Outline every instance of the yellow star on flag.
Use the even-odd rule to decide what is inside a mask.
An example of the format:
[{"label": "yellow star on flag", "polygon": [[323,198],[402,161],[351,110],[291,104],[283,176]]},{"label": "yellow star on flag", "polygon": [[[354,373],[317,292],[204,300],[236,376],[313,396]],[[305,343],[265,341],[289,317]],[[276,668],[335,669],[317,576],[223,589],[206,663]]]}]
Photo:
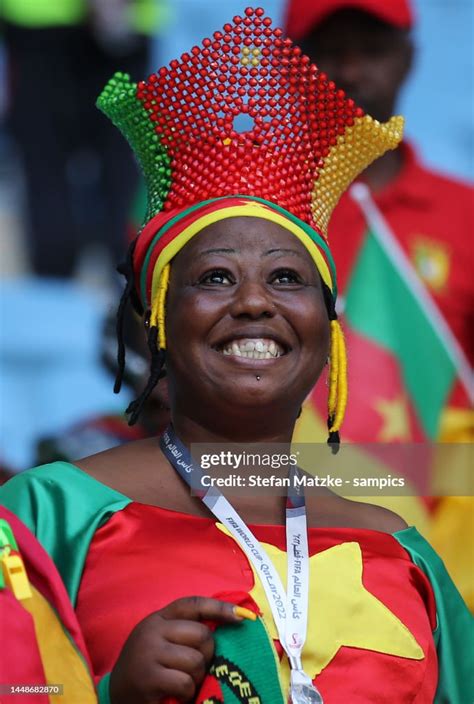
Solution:
[{"label": "yellow star on flag", "polygon": [[[365,588],[362,581],[363,564],[361,550],[358,542],[345,542],[310,557],[310,584],[307,638],[303,653],[303,668],[313,679],[330,663],[342,646],[359,648],[409,659],[420,660],[424,658],[424,652],[408,628],[378,599]],[[265,624],[272,639],[279,640],[269,605],[260,579],[252,566],[254,577],[254,586],[249,593],[262,611]],[[279,574],[284,586],[287,578],[287,554],[276,547],[266,543],[261,543]],[[289,688],[289,666],[285,656],[280,667],[284,692]],[[234,539],[222,525],[218,524],[218,528]]]},{"label": "yellow star on flag", "polygon": [[377,439],[381,442],[391,442],[395,440],[402,441],[409,441],[411,437],[410,423],[408,410],[406,400],[402,395],[393,399],[381,399],[375,402],[374,406],[377,411],[382,417],[383,425]]}]

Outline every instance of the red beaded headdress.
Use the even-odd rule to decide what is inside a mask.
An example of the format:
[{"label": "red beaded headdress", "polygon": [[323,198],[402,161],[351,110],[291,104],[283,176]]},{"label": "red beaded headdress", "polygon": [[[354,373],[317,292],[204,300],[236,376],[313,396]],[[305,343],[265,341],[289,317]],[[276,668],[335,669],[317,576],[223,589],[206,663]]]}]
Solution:
[{"label": "red beaded headdress", "polygon": [[229,195],[257,196],[281,206],[326,236],[329,217],[342,192],[365,167],[388,149],[396,147],[401,138],[403,118],[395,117],[383,125],[367,115],[313,64],[264,14],[264,10],[247,8],[244,17],[237,16],[212,36],[136,86],[124,74],[117,74],[103,91],[97,104],[125,134],[141,163],[147,183],[149,200],[146,221],[162,210],[181,209],[210,198]]},{"label": "red beaded headdress", "polygon": [[[310,251],[323,280],[332,293],[331,318],[331,371],[328,409],[330,438],[334,439],[341,424],[347,397],[345,346],[334,308],[336,292],[333,261],[326,241],[328,220],[343,191],[362,170],[387,150],[395,148],[402,137],[403,117],[394,117],[384,125],[365,114],[282,33],[260,9],[247,8],[244,17],[237,16],[220,31],[135,86],[126,75],[118,74],[108,83],[97,104],[121,130],[133,148],[142,167],[148,191],[148,206],[143,228],[132,249],[130,266],[138,285],[137,292],[144,308],[151,307],[149,343],[155,365],[146,390],[130,408],[133,419],[156,381],[165,357],[165,304],[170,260],[213,217],[219,219],[239,213],[274,220],[294,233]],[[125,293],[131,293],[131,276]]]}]

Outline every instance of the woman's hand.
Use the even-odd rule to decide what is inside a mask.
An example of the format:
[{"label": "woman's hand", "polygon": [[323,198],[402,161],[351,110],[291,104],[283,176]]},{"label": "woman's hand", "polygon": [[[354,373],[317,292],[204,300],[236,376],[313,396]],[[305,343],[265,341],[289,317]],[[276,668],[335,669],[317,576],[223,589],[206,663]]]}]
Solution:
[{"label": "woman's hand", "polygon": [[221,623],[235,623],[243,620],[238,608],[231,604],[210,598],[198,597],[180,598],[147,617],[134,628],[127,640],[111,674],[110,683],[110,694],[111,704],[148,704],[161,702],[169,696],[181,702],[190,702],[196,697],[214,654],[214,642],[211,629],[202,621],[211,621]]}]

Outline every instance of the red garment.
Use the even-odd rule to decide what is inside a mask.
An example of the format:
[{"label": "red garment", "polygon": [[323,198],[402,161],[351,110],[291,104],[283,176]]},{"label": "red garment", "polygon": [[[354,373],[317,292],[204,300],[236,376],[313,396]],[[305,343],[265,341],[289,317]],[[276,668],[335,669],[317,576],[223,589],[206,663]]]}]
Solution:
[{"label": "red garment", "polygon": [[[110,671],[133,627],[145,617],[178,598],[191,595],[215,596],[224,592],[251,592],[254,586],[254,576],[247,558],[234,540],[217,528],[214,520],[132,502],[112,516],[95,534],[89,549],[79,590],[76,609],[96,672],[100,676]],[[309,533],[309,550],[312,557],[339,546],[358,545],[362,556],[362,579],[364,597],[381,601],[389,619],[395,617],[403,630],[413,635],[423,652],[420,660],[361,647],[346,647],[343,642],[317,678],[318,685],[330,703],[344,702],[349,677],[353,704],[393,701],[427,704],[433,701],[438,676],[437,659],[432,633],[436,620],[436,608],[432,590],[427,578],[393,536],[377,531],[340,528],[310,528]],[[284,526],[252,526],[252,530],[260,541],[275,546],[285,553],[286,539]],[[353,600],[354,613],[363,609],[362,601],[352,597],[351,587],[345,586],[342,601]],[[321,634],[309,633],[305,648],[321,648]],[[326,580],[324,589],[338,599],[334,583]],[[377,622],[376,631],[384,633],[385,624]],[[360,632],[363,639],[368,627],[365,621]],[[388,633],[399,627],[390,623]],[[310,600],[310,613],[317,605]],[[324,581],[324,572],[319,571],[319,579]]]}]

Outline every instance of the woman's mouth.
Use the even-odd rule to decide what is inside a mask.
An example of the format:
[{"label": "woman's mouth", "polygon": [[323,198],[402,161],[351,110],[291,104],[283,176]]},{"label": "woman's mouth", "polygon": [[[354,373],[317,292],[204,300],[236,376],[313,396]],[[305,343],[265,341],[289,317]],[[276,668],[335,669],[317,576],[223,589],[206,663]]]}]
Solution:
[{"label": "woman's mouth", "polygon": [[284,347],[274,340],[266,338],[240,338],[226,342],[218,351],[227,356],[232,356],[253,359],[273,359],[282,356],[286,353]]}]

